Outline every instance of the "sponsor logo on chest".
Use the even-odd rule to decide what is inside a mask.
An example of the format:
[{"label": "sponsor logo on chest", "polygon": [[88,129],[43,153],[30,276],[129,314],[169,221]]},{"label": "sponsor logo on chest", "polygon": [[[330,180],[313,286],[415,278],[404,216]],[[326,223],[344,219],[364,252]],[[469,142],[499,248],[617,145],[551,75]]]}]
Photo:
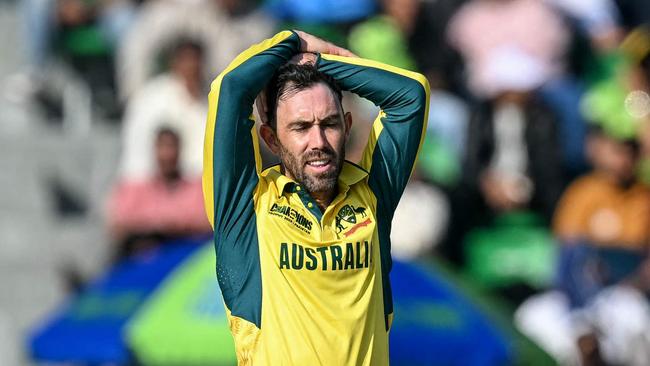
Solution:
[{"label": "sponsor logo on chest", "polygon": [[269,214],[283,218],[286,221],[294,225],[295,227],[308,234],[311,232],[313,224],[311,220],[293,208],[287,205],[279,205],[275,202],[270,209]]}]

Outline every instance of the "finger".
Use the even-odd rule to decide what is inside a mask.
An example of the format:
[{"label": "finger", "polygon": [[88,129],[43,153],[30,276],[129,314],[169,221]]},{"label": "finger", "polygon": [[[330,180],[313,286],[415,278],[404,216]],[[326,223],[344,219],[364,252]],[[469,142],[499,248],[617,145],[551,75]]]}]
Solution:
[{"label": "finger", "polygon": [[348,50],[342,47],[336,45],[330,42],[322,41],[323,40],[320,41],[324,44],[320,47],[324,49],[324,52],[322,50],[321,52],[326,53],[332,55],[342,56],[349,57],[357,57],[355,54]]},{"label": "finger", "polygon": [[296,32],[299,36],[301,40],[301,52],[322,53],[326,53],[331,54],[335,51],[338,47],[331,43],[317,37],[313,35],[300,31],[296,30]]},{"label": "finger", "polygon": [[358,57],[357,55],[346,49],[341,47],[335,46],[334,46],[332,51],[331,54],[348,57]]},{"label": "finger", "polygon": [[296,32],[299,36],[301,40],[301,49],[303,52],[322,53],[348,57],[357,57],[355,54],[344,48],[337,46],[330,42],[328,42],[310,34],[306,33],[302,31],[296,30]]},{"label": "finger", "polygon": [[301,53],[291,58],[290,63],[301,65],[309,64],[311,65],[315,65],[317,60],[317,56],[315,54],[311,53]]}]

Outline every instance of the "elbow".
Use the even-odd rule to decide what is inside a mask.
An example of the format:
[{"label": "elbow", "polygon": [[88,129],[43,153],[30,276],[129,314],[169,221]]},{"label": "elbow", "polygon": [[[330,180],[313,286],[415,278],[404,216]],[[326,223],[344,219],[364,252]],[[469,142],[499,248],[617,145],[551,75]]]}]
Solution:
[{"label": "elbow", "polygon": [[430,86],[428,81],[426,77],[419,73],[414,73],[413,78],[413,97],[419,105],[420,104],[425,105],[426,102],[427,104],[430,92]]},{"label": "elbow", "polygon": [[411,81],[408,87],[410,103],[416,110],[417,108],[417,113],[421,113],[424,114],[428,107],[429,102],[430,88],[428,81],[424,75],[417,73],[413,73],[411,77]]},{"label": "elbow", "polygon": [[407,71],[402,74],[402,82],[400,87],[403,102],[412,107],[415,107],[425,109],[429,101],[430,89],[429,83],[425,76],[419,73]]}]

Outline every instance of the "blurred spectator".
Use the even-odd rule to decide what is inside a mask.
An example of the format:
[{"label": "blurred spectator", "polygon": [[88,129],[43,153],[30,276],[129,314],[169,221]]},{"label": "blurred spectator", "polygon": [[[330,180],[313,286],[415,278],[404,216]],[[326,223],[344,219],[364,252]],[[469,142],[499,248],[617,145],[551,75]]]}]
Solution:
[{"label": "blurred spectator", "polygon": [[47,72],[51,70],[53,59],[65,59],[90,87],[95,103],[111,116],[118,112],[114,92],[113,51],[130,25],[135,13],[135,4],[130,0],[26,0],[21,2],[24,28],[22,30],[26,51],[27,61],[20,73],[15,74],[9,81],[15,99],[23,99],[37,97],[46,104],[59,103],[60,92],[61,87]]},{"label": "blurred spectator", "polygon": [[[592,364],[602,357],[609,364],[634,365],[647,365],[650,361],[648,349],[650,345],[650,308],[643,293],[648,293],[649,285],[647,253],[650,240],[650,189],[636,181],[635,171],[639,150],[638,145],[634,138],[618,139],[606,133],[604,129],[594,128],[587,142],[588,156],[593,165],[593,171],[574,182],[563,195],[554,218],[554,231],[560,246],[557,285],[558,292],[551,292],[528,300],[518,312],[517,321],[521,329],[561,360],[579,358],[583,364]],[[557,344],[556,334],[563,334],[564,344]],[[542,327],[543,322],[550,321],[552,316],[558,320]]]},{"label": "blurred spectator", "polygon": [[[596,129],[591,135],[587,146],[588,155],[594,166],[593,172],[575,181],[566,191],[561,200],[554,218],[554,231],[563,248],[563,254],[570,263],[561,263],[571,268],[560,268],[562,277],[560,284],[570,299],[572,305],[578,307],[583,306],[605,286],[615,284],[632,274],[646,254],[646,247],[650,241],[650,190],[645,186],[637,182],[635,172],[639,149],[637,142],[633,139],[620,141]],[[587,248],[613,248],[588,254],[580,253],[589,257],[601,256],[604,262],[597,265],[599,273],[584,273],[576,277],[575,273],[588,271],[589,261],[572,263],[571,257],[578,251],[591,251],[580,246]],[[605,263],[610,258],[616,258],[612,263]]]},{"label": "blurred spectator", "polygon": [[[463,249],[460,244],[468,231],[477,226],[490,224],[499,215],[522,210],[532,211],[549,221],[563,187],[563,178],[555,117],[551,110],[537,97],[533,94],[516,90],[515,85],[525,85],[524,79],[513,82],[512,90],[477,106],[468,128],[467,149],[462,174],[462,182],[453,193],[452,204],[452,220],[445,252],[451,260],[458,263],[462,262]],[[516,74],[521,78],[534,77],[532,72]]]},{"label": "blurred spectator", "polygon": [[207,102],[205,96],[203,50],[201,45],[193,41],[185,39],[177,42],[170,52],[168,71],[147,82],[145,86],[134,95],[127,105],[123,126],[123,149],[120,165],[120,174],[124,179],[135,180],[148,177],[155,173],[156,163],[152,154],[156,131],[163,125],[168,125],[177,130],[184,144],[180,152],[180,160],[186,174],[191,177],[199,176],[202,170],[202,155],[203,137],[207,112]]},{"label": "blurred spectator", "polygon": [[444,40],[444,28],[457,0],[443,0],[432,4],[424,3],[418,0],[381,0],[382,13],[359,24],[350,31],[349,48],[363,58],[367,58],[411,70],[423,67],[432,87],[430,102],[427,144],[434,145],[437,152],[449,160],[449,164],[439,164],[440,160],[427,162],[431,166],[423,167],[436,182],[447,185],[455,182],[454,171],[460,163],[469,113],[466,104],[459,98],[447,90],[451,83],[447,74],[452,53]]},{"label": "blurred spectator", "polygon": [[272,24],[269,18],[255,8],[253,0],[157,0],[146,2],[142,7],[139,15],[127,34],[118,52],[118,86],[122,100],[126,100],[140,89],[157,71],[158,55],[171,43],[179,38],[190,38],[198,40],[206,46],[205,59],[208,72],[207,78],[211,80],[221,71],[249,44],[264,38],[272,32]]},{"label": "blurred spectator", "polygon": [[[469,88],[480,99],[492,98],[504,91],[504,84],[510,84],[514,80],[503,80],[503,75],[516,75],[527,71],[520,68],[524,65],[535,74],[535,80],[528,80],[528,91],[538,91],[558,117],[558,128],[563,164],[571,171],[580,171],[584,166],[583,151],[582,147],[585,129],[577,106],[582,92],[576,80],[565,74],[565,58],[571,38],[571,34],[562,17],[544,2],[536,0],[472,0],[462,7],[450,22],[448,36],[450,44],[459,50],[466,62]],[[503,74],[502,69],[513,69],[511,73]]]},{"label": "blurred spectator", "polygon": [[179,135],[173,129],[163,128],[158,131],[155,141],[155,153],[157,165],[157,172],[146,179],[137,181],[127,180],[119,180],[111,195],[108,208],[108,225],[112,236],[118,245],[116,259],[137,251],[157,245],[161,242],[173,238],[210,232],[211,228],[205,215],[200,177],[188,178],[182,172],[179,160],[182,143]]},{"label": "blurred spectator", "polygon": [[50,53],[54,48],[54,43],[57,39],[57,32],[73,29],[94,29],[86,31],[93,37],[84,39],[95,43],[85,47],[97,47],[104,46],[112,49],[120,41],[122,36],[130,24],[135,12],[135,7],[131,0],[93,0],[89,1],[77,0],[23,0],[22,5],[23,21],[29,67],[36,73],[44,66]]},{"label": "blurred spectator", "polygon": [[57,0],[56,16],[59,24],[62,28],[82,26],[88,24],[95,24],[101,33],[103,40],[111,47],[117,44],[130,24],[135,11],[134,4],[129,0]]},{"label": "blurred spectator", "polygon": [[505,62],[511,67],[516,67],[519,56],[528,58],[534,63],[538,77],[537,84],[530,87],[541,86],[543,82],[560,73],[563,68],[562,58],[569,40],[567,29],[558,15],[538,0],[472,0],[462,7],[450,21],[448,33],[450,43],[460,51],[467,64],[469,86],[476,95],[483,98],[493,97],[503,91],[500,80],[494,72],[494,68],[500,66],[498,61]]}]

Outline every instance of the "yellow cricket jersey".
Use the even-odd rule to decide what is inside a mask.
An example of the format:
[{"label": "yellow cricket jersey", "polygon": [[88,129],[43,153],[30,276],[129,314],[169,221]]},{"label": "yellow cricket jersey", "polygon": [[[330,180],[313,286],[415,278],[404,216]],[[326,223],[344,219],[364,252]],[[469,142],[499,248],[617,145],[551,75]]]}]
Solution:
[{"label": "yellow cricket jersey", "polygon": [[338,183],[338,195],[323,213],[301,185],[282,174],[279,165],[262,171],[256,130],[251,116],[254,99],[279,67],[300,51],[300,40],[294,32],[284,31],[242,53],[212,83],[205,140],[203,185],[207,215],[214,228],[217,276],[226,307],[240,365],[388,365],[388,335],[393,309],[389,275],[391,264],[389,235],[392,216],[412,170],[426,125],[429,87],[422,75],[363,59],[320,55],[317,64],[319,70],[332,76],[342,88],[371,100],[381,108],[360,165],[345,162]]}]

